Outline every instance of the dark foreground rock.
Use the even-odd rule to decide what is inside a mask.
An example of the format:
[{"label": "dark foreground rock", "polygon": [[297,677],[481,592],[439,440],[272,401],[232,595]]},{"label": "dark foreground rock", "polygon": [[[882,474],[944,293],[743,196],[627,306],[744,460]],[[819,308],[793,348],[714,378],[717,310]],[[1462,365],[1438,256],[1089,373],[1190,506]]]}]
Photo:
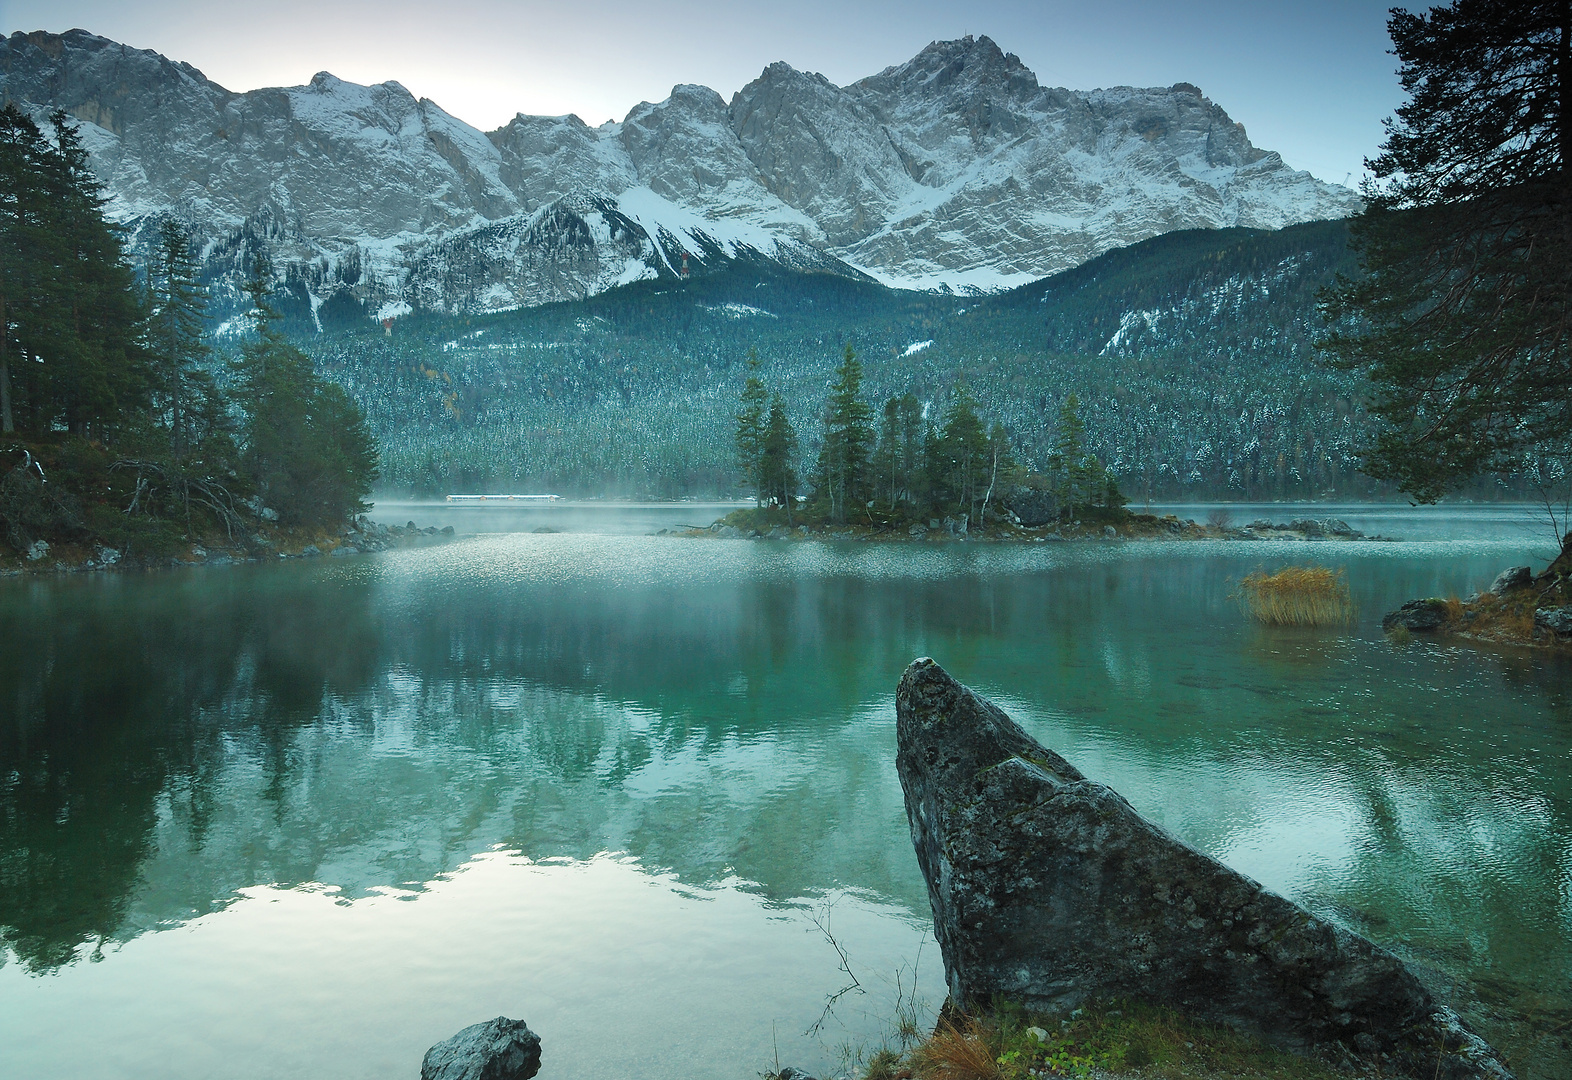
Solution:
[{"label": "dark foreground rock", "polygon": [[1327,922],[1184,844],[1138,815],[1117,792],[1087,780],[1065,760],[1033,740],[1002,711],[957,682],[930,659],[918,659],[906,672],[898,689],[898,768],[918,861],[926,879],[951,998],[964,1007],[1002,995],[1043,1011],[1066,1011],[1091,998],[1139,999],[1170,1006],[1200,1020],[1224,1023],[1290,1047],[1352,1057],[1386,1072],[1427,1080],[1502,1080],[1510,1076],[1493,1050],[1433,998],[1398,959],[1365,939]]},{"label": "dark foreground rock", "polygon": [[1385,615],[1382,620],[1383,630],[1392,630],[1400,627],[1412,632],[1429,633],[1439,632],[1448,622],[1449,612],[1446,602],[1435,598],[1412,600],[1398,609]]},{"label": "dark foreground rock", "polygon": [[421,1080],[529,1080],[539,1071],[541,1058],[540,1039],[524,1022],[500,1017],[467,1027],[451,1038],[435,1045],[426,1053],[422,1066]]}]

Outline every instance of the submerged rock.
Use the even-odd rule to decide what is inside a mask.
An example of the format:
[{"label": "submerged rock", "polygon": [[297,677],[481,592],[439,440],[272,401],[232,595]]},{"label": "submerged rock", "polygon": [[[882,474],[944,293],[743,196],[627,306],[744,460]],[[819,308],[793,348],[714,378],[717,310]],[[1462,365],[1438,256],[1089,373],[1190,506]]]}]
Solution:
[{"label": "submerged rock", "polygon": [[539,1071],[541,1058],[541,1040],[524,1022],[500,1016],[492,1020],[467,1027],[449,1039],[435,1045],[429,1049],[422,1063],[421,1080],[529,1080]]},{"label": "submerged rock", "polygon": [[1067,1011],[1095,997],[1140,999],[1170,1006],[1203,1021],[1224,1023],[1290,1047],[1348,1053],[1384,1071],[1428,1080],[1502,1080],[1510,1076],[1493,1050],[1434,999],[1397,958],[1363,938],[1321,919],[1172,837],[1137,814],[1117,792],[1088,780],[1064,759],[1034,741],[1002,711],[954,680],[929,658],[911,664],[897,689],[898,767],[917,858],[926,880],[951,999],[963,1007],[1001,995],[1049,1012]]},{"label": "submerged rock", "polygon": [[1385,631],[1401,627],[1413,632],[1431,633],[1439,631],[1446,623],[1449,615],[1446,601],[1430,598],[1410,601],[1395,611],[1389,613],[1383,617],[1382,626]]}]

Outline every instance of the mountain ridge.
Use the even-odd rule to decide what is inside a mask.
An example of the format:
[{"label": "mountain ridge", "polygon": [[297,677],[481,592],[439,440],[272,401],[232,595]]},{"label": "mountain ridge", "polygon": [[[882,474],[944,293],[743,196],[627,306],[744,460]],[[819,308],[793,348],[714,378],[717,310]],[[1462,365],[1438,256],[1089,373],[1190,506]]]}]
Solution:
[{"label": "mountain ridge", "polygon": [[912,59],[844,87],[777,61],[727,100],[710,88],[680,83],[663,102],[636,104],[623,120],[592,127],[576,117],[517,116],[493,132],[481,132],[393,81],[362,87],[321,71],[306,85],[231,92],[187,64],[75,29],[60,35],[18,32],[0,41],[0,95],[42,115],[60,107],[78,120],[115,215],[140,249],[165,215],[181,219],[196,237],[220,303],[239,303],[237,284],[253,252],[265,248],[288,283],[314,309],[330,300],[381,318],[415,309],[477,313],[583,297],[641,278],[702,274],[741,258],[878,280],[891,287],[994,290],[1025,283],[1153,235],[1194,227],[1276,227],[1356,212],[1355,193],[1290,169],[1192,85],[1076,91],[1043,87],[1021,61],[986,37],[932,43]]}]

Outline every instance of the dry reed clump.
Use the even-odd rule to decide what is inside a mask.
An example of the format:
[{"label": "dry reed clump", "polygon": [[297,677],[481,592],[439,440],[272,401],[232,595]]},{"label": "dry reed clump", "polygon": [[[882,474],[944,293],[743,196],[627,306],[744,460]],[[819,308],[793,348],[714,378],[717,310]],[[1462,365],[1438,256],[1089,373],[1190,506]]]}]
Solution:
[{"label": "dry reed clump", "polygon": [[1320,626],[1343,625],[1353,622],[1355,610],[1344,571],[1312,566],[1296,566],[1282,569],[1272,575],[1258,570],[1240,581],[1238,597],[1246,612],[1259,621],[1268,625],[1297,626]]},{"label": "dry reed clump", "polygon": [[1453,631],[1477,638],[1506,642],[1531,643],[1534,638],[1534,612],[1538,596],[1533,590],[1524,589],[1503,597],[1487,593],[1469,603],[1448,597],[1449,614]]},{"label": "dry reed clump", "polygon": [[912,1053],[915,1074],[927,1080],[1000,1080],[1001,1072],[998,1057],[997,1033],[976,1017],[967,1017],[959,1028],[947,1020],[940,1023],[933,1035]]}]

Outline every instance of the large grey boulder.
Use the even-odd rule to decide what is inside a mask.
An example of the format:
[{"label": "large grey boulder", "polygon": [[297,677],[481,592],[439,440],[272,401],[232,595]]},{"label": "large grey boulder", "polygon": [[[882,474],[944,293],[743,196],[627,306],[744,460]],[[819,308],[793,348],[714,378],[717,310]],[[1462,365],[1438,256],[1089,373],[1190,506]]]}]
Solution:
[{"label": "large grey boulder", "polygon": [[1513,566],[1502,571],[1496,578],[1488,590],[1492,595],[1501,596],[1511,591],[1531,585],[1533,581],[1532,569],[1528,566]]},{"label": "large grey boulder", "polygon": [[926,880],[951,999],[963,1007],[1001,995],[1049,1012],[1067,1011],[1092,998],[1140,999],[1170,1006],[1200,1020],[1227,1024],[1286,1046],[1353,1056],[1382,1071],[1429,1080],[1502,1079],[1510,1076],[1493,1050],[1432,996],[1397,958],[1358,935],[1325,921],[1174,838],[1136,813],[1117,792],[1088,780],[1064,759],[1033,740],[1002,711],[953,679],[929,658],[911,664],[897,689],[898,767],[916,854]]},{"label": "large grey boulder", "polygon": [[492,1020],[467,1027],[449,1039],[430,1047],[423,1061],[420,1080],[529,1080],[539,1071],[541,1058],[541,1040],[524,1022],[500,1016]]}]

